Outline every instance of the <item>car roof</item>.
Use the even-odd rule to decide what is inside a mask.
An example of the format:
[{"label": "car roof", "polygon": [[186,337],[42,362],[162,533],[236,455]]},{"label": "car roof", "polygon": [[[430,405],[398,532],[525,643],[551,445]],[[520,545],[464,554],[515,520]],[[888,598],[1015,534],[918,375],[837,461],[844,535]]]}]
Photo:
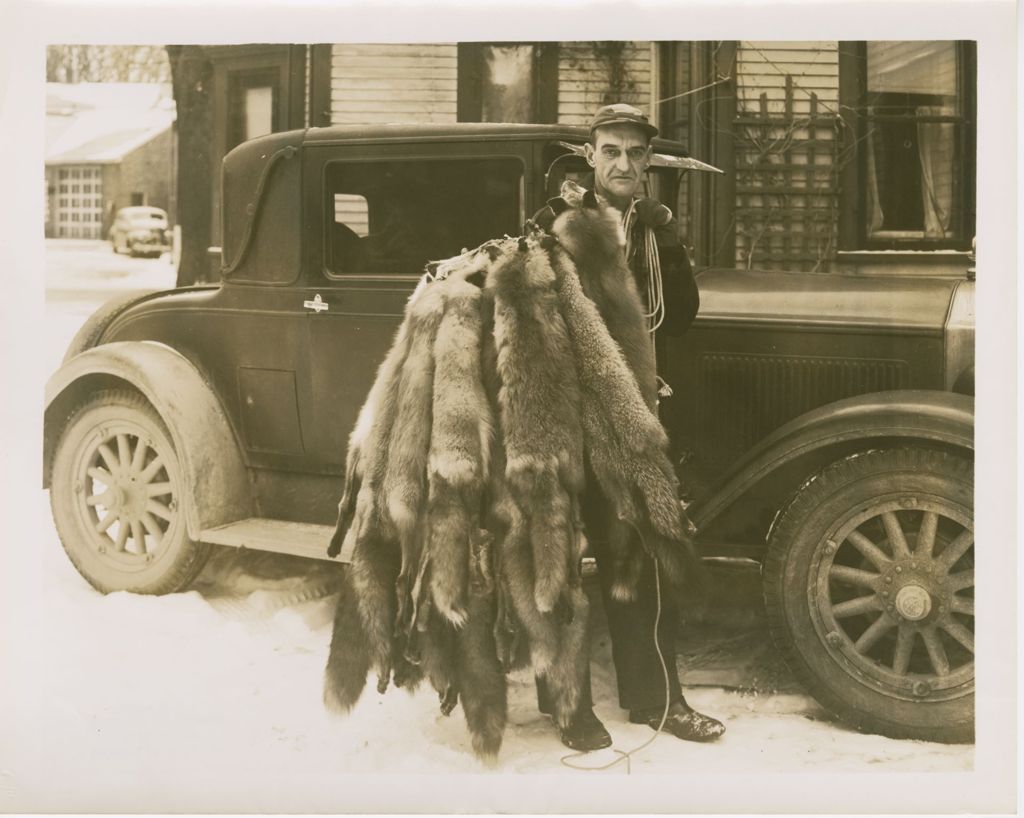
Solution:
[{"label": "car roof", "polygon": [[132,206],[128,207],[122,208],[117,213],[130,216],[135,215],[157,214],[166,216],[166,212],[161,208],[149,206]]},{"label": "car roof", "polygon": [[[499,141],[518,139],[585,141],[589,138],[589,131],[586,127],[556,124],[490,123],[463,123],[432,124],[399,123],[375,125],[336,125],[306,129],[302,142],[306,145],[324,145],[346,143],[423,140],[428,141],[446,140]],[[688,155],[682,143],[659,137],[652,140],[652,146],[659,151],[676,155]]]}]

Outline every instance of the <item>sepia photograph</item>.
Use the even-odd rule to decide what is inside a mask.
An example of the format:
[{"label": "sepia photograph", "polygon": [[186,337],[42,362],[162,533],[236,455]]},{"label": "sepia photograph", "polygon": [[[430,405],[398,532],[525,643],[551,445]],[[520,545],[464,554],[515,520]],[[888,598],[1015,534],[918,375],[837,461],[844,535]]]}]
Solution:
[{"label": "sepia photograph", "polygon": [[[535,24],[461,28],[414,6],[389,37],[379,14],[347,31],[321,3],[297,22],[269,7],[232,33],[216,22],[246,16],[239,4],[212,4],[209,17],[161,3],[141,14],[185,15],[162,31],[102,6],[77,37],[70,22],[36,34],[25,65],[8,60],[0,90],[28,77],[24,118],[37,145],[19,173],[30,180],[20,223],[40,312],[9,339],[8,384],[29,373],[21,448],[29,455],[9,517],[25,523],[6,605],[1,660],[15,666],[0,701],[0,810],[18,812],[1013,812],[1016,742],[1015,340],[1016,257],[1014,100],[992,121],[993,64],[1017,70],[1012,40],[992,33],[1014,5],[994,3],[971,27],[908,27],[909,3],[894,9],[892,27],[849,23],[813,40],[797,15],[855,14],[878,3],[796,4],[764,28],[736,19],[736,40],[717,39],[739,7],[692,22],[681,6],[635,5],[644,26],[605,25],[628,7],[564,4],[551,31]],[[88,4],[23,3],[22,22],[62,11],[81,21]],[[986,139],[999,139],[1009,155],[979,166]],[[574,28],[565,21],[590,11],[602,24]]]}]

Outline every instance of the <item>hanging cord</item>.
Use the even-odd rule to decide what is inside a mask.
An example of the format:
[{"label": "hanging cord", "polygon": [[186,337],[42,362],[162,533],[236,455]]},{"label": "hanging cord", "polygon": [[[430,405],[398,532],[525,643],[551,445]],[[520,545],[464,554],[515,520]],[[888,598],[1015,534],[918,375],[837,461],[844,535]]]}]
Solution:
[{"label": "hanging cord", "polygon": [[649,312],[646,316],[649,322],[649,331],[652,335],[661,326],[665,317],[665,305],[663,291],[663,282],[659,254],[653,229],[645,226],[645,245],[648,276]]},{"label": "hanging cord", "polygon": [[[662,602],[659,565],[657,559],[652,557],[654,563],[656,600],[656,613],[653,632],[654,644],[662,670],[665,689],[665,703],[661,719],[653,735],[637,747],[627,751],[611,748],[618,757],[608,763],[598,766],[584,766],[573,761],[589,754],[581,752],[569,754],[559,759],[563,765],[575,770],[596,772],[608,770],[624,761],[626,765],[626,773],[631,775],[631,757],[650,746],[661,734],[668,716],[671,692],[667,664],[658,640],[658,632],[662,610]],[[631,521],[627,520],[637,533],[646,550],[646,544],[640,531]]]},{"label": "hanging cord", "polygon": [[[647,311],[644,315],[648,322],[648,329],[652,335],[661,325],[665,316],[665,308],[660,260],[654,229],[645,224],[643,228],[643,248],[647,278]],[[629,260],[633,252],[633,225],[636,219],[636,199],[632,199],[622,218],[622,223],[626,238],[625,257]]]},{"label": "hanging cord", "polygon": [[[647,293],[648,311],[643,315],[646,319],[657,366],[656,351],[654,339],[655,332],[662,325],[666,314],[660,258],[654,229],[644,224],[643,239],[644,243],[645,267],[647,274]],[[632,251],[633,224],[637,200],[633,199],[623,216],[623,226],[626,237],[626,260],[630,258]],[[670,397],[674,391],[660,375],[656,375],[659,397]]]}]

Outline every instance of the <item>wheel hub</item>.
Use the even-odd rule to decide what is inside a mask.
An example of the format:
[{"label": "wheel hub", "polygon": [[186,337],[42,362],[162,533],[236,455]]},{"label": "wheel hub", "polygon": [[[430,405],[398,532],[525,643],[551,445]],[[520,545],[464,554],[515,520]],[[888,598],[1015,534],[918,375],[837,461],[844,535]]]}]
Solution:
[{"label": "wheel hub", "polygon": [[122,486],[118,485],[114,485],[110,489],[111,500],[110,507],[112,511],[121,512],[123,511],[128,499]]},{"label": "wheel hub", "polygon": [[895,603],[898,613],[905,619],[911,621],[918,621],[927,617],[932,607],[932,600],[927,590],[918,584],[911,584],[900,589],[896,596]]},{"label": "wheel hub", "polygon": [[144,510],[145,502],[144,492],[135,480],[130,477],[125,477],[118,480],[116,490],[119,501],[117,506],[121,512],[133,518],[139,518]]}]

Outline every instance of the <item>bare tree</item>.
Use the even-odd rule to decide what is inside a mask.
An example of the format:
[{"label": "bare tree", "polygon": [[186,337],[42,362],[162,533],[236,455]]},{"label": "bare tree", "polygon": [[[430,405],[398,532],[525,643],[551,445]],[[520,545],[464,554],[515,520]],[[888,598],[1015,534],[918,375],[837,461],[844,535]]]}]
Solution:
[{"label": "bare tree", "polygon": [[176,104],[178,137],[177,208],[182,237],[177,286],[186,286],[211,279],[207,250],[211,242],[212,199],[211,193],[213,180],[210,159],[212,136],[213,110],[211,97],[213,68],[202,45],[168,45],[166,49],[171,70],[173,93]]},{"label": "bare tree", "polygon": [[170,81],[170,67],[164,47],[153,45],[114,45],[63,44],[46,46],[46,78],[48,82],[74,83],[85,82],[158,82],[165,83]]}]

